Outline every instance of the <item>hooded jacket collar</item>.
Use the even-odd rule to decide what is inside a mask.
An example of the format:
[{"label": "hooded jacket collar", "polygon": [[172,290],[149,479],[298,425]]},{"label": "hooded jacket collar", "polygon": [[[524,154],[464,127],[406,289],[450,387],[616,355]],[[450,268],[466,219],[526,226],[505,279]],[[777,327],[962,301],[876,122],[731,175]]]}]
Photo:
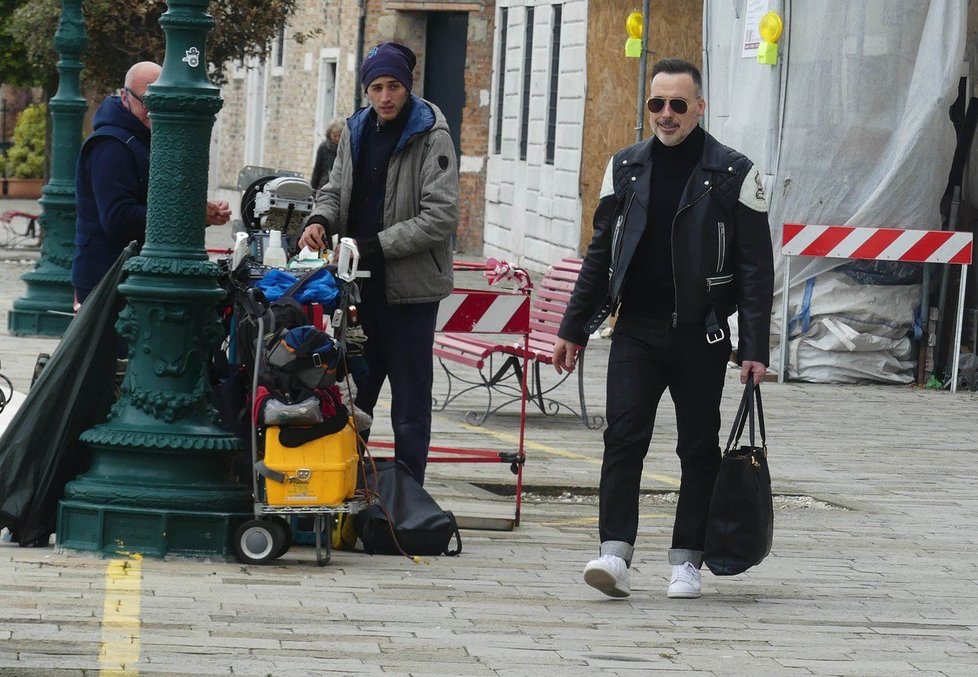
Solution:
[{"label": "hooded jacket collar", "polygon": [[93,118],[93,131],[98,131],[105,127],[113,127],[127,131],[142,141],[148,146],[150,142],[151,131],[123,105],[121,99],[117,94],[107,98],[98,108]]},{"label": "hooded jacket collar", "polygon": [[[411,110],[400,137],[394,149],[394,155],[399,152],[410,143],[414,136],[428,132],[438,126],[443,125],[447,126],[444,120],[439,118],[430,104],[413,93],[410,98]],[[368,105],[358,110],[347,122],[350,129],[351,155],[355,161],[359,155],[360,139],[365,125],[370,123],[370,117],[371,107]]]}]

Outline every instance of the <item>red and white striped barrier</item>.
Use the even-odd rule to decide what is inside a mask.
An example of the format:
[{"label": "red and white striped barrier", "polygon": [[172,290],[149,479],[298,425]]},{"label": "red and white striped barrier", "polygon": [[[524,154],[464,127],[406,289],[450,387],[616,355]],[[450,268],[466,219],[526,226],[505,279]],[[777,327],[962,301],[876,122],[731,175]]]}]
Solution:
[{"label": "red and white striped barrier", "polygon": [[781,317],[779,382],[783,382],[786,372],[788,325],[788,287],[790,272],[790,257],[795,256],[949,264],[961,265],[961,274],[953,353],[951,391],[956,392],[959,364],[959,348],[962,329],[967,267],[973,261],[973,235],[965,232],[921,230],[784,223],[781,252],[784,258]]},{"label": "red and white striped barrier", "polygon": [[784,223],[782,254],[788,256],[803,256],[931,263],[972,264],[972,234],[963,232],[908,230],[902,229],[792,224]]},{"label": "red and white striped barrier", "polygon": [[527,332],[529,325],[530,300],[529,295],[460,289],[456,289],[446,298],[440,302],[435,331],[441,332],[492,333],[506,334]]}]

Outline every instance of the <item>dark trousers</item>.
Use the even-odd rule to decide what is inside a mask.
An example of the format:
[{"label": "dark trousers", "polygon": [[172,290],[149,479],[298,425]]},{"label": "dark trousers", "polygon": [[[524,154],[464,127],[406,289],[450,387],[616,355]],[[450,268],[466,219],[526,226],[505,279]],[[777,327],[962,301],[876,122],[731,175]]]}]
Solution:
[{"label": "dark trousers", "polygon": [[384,299],[371,298],[363,301],[360,310],[360,319],[367,337],[365,355],[369,371],[363,383],[359,384],[355,405],[372,417],[383,383],[389,378],[391,391],[391,422],[394,434],[395,458],[405,463],[417,481],[423,483],[429,448],[431,430],[433,367],[432,351],[438,303],[388,305]]},{"label": "dark trousers", "polygon": [[607,428],[604,433],[605,448],[601,473],[599,530],[601,541],[619,541],[634,545],[638,526],[640,482],[643,466],[653,432],[656,411],[661,397],[667,387],[675,405],[678,433],[677,453],[681,463],[681,484],[672,541],[672,548],[702,551],[707,517],[714,482],[720,464],[719,433],[720,419],[719,408],[730,347],[729,339],[708,345],[703,326],[671,326],[671,321],[625,316],[616,323],[609,357],[607,388]]}]

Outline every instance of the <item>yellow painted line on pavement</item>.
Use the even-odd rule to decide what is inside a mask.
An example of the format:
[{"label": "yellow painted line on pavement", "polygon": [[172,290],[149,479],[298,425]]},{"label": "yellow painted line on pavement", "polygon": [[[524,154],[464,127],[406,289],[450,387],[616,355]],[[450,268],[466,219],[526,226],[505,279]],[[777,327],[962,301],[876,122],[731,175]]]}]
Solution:
[{"label": "yellow painted line on pavement", "polygon": [[[599,465],[601,464],[601,460],[548,445],[524,440],[524,449],[539,451],[555,457],[564,458]],[[463,423],[462,427],[471,432],[478,432],[515,446],[519,443],[518,435],[493,431],[469,424]],[[646,473],[646,476],[668,485],[677,487],[681,484],[678,479],[666,475]]]},{"label": "yellow painted line on pavement", "polygon": [[100,677],[130,676],[140,674],[137,669],[130,666],[138,662],[140,654],[140,628],[141,558],[136,554],[132,559],[116,559],[109,562],[105,577],[105,595],[103,607],[101,644],[99,653]]},{"label": "yellow painted line on pavement", "polygon": [[[597,459],[548,445],[524,440],[524,448],[545,453],[555,457],[584,462],[597,465],[601,465],[601,459]],[[490,430],[483,427],[461,422],[461,427],[469,432],[478,433],[515,446],[519,445],[519,437],[516,435]],[[661,474],[647,473],[644,475],[661,483],[675,487],[680,487],[680,481],[673,477]],[[378,400],[377,405],[388,410],[390,405],[386,400]],[[447,420],[443,417],[433,415],[435,417]]]},{"label": "yellow painted line on pavement", "polygon": [[[595,517],[581,518],[551,522],[541,522],[541,526],[589,526],[599,523],[599,518]],[[654,514],[640,514],[638,518],[642,520],[651,519],[659,519],[668,518],[670,515],[659,513]]]}]

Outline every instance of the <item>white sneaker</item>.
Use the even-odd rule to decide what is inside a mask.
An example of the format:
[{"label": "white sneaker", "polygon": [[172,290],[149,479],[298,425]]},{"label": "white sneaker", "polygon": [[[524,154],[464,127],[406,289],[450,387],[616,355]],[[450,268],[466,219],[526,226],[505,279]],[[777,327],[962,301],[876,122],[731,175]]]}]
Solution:
[{"label": "white sneaker", "polygon": [[690,562],[686,562],[680,565],[674,565],[672,568],[672,575],[667,594],[668,598],[685,598],[692,599],[701,597],[701,575],[699,570]]},{"label": "white sneaker", "polygon": [[630,592],[628,568],[623,558],[613,555],[604,555],[591,561],[584,567],[584,579],[586,583],[608,596],[621,598],[629,596]]}]

